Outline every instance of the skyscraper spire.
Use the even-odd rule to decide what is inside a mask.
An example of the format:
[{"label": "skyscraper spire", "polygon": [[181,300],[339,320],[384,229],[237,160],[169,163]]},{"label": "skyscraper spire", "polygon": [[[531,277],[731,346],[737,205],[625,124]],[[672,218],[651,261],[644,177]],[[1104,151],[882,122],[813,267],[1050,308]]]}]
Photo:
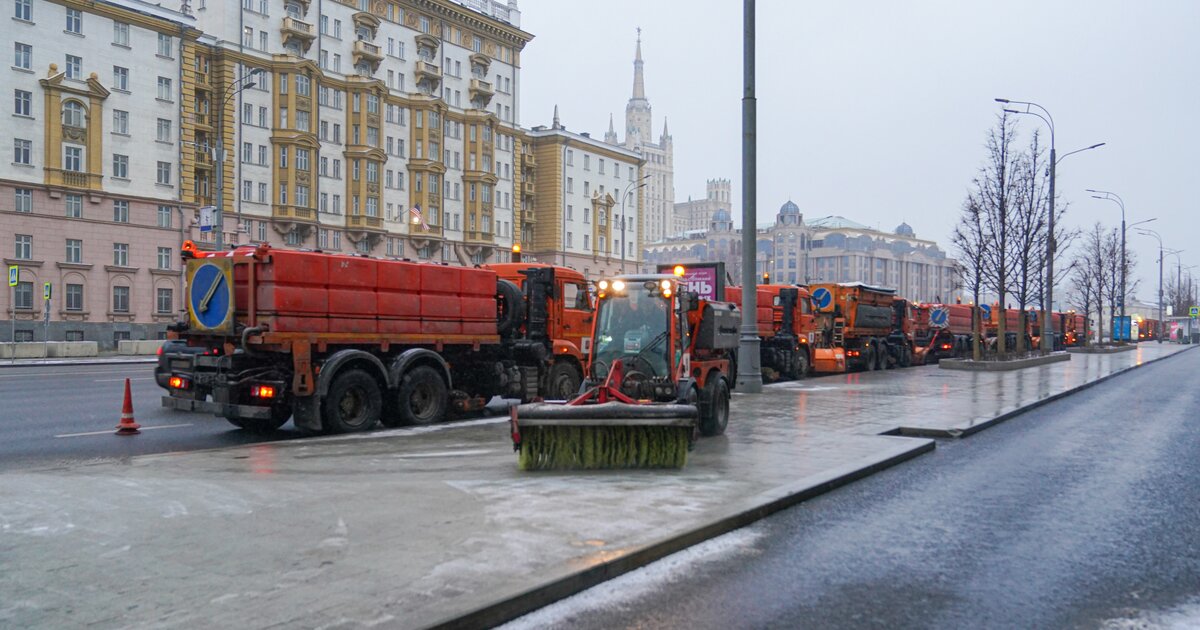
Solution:
[{"label": "skyscraper spire", "polygon": [[552,129],[557,129],[561,127],[560,122],[558,105],[555,103],[552,124]]},{"label": "skyscraper spire", "polygon": [[635,60],[634,59],[635,72],[633,88],[632,99],[637,100],[646,100],[644,85],[643,64],[640,34],[641,36],[641,28],[637,27],[637,34],[638,32]]},{"label": "skyscraper spire", "polygon": [[619,143],[617,135],[615,131],[613,119],[613,116],[610,112],[610,119],[608,131],[605,133],[604,140],[607,143],[615,145]]}]

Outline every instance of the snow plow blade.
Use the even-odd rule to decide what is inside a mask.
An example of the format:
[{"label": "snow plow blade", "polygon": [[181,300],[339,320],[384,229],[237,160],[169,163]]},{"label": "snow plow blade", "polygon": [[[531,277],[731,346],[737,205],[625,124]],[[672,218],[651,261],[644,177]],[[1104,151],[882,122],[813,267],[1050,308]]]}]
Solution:
[{"label": "snow plow blade", "polygon": [[521,470],[560,469],[682,468],[686,463],[687,455],[698,421],[698,408],[692,405],[676,404],[632,404],[616,402],[577,405],[535,403],[513,407],[512,424],[514,447],[519,453],[518,465]]}]

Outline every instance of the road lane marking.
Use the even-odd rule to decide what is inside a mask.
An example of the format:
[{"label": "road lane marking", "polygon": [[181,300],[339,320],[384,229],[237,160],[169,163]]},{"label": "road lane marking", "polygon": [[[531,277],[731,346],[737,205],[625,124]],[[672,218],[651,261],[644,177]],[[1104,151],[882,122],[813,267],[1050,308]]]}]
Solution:
[{"label": "road lane marking", "polygon": [[[110,434],[115,433],[115,426],[114,429],[100,431],[77,433],[63,434],[55,435],[54,438],[60,438],[77,437]],[[192,422],[183,424],[148,426],[141,426],[140,430],[166,429],[173,428],[179,428],[193,426]]]},{"label": "road lane marking", "polygon": [[477,449],[475,450],[464,450],[452,451],[432,452],[416,453],[397,455],[397,457],[402,459],[413,458],[459,457],[464,456],[469,456],[485,454],[495,452],[494,449]]},{"label": "road lane marking", "polygon": [[[127,378],[116,378],[114,379],[93,379],[93,381],[98,383],[103,382],[123,382]],[[134,381],[141,381],[154,380],[155,377],[130,377],[129,380]]]}]

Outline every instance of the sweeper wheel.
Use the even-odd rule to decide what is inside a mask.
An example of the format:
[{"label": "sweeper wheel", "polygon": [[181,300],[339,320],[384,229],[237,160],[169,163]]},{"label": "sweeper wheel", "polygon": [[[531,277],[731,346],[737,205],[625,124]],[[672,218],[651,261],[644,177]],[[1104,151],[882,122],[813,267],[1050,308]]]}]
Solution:
[{"label": "sweeper wheel", "polygon": [[702,396],[701,416],[699,424],[700,434],[707,437],[723,434],[728,424],[729,412],[729,391],[727,383],[723,377],[714,375],[706,384]]}]

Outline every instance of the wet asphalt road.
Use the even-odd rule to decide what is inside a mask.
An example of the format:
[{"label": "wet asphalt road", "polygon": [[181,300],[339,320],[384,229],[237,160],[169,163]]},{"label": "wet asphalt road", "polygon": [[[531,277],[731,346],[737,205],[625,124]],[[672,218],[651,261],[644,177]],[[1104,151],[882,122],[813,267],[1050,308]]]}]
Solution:
[{"label": "wet asphalt road", "polygon": [[[1200,352],[1188,352],[1118,377],[961,441],[940,441],[935,452],[780,513],[741,532],[740,548],[659,572],[663,578],[630,575],[592,590],[609,588],[607,595],[587,592],[544,611],[536,624],[585,628],[1039,628],[1159,627],[1154,620],[1170,610],[1172,627],[1200,627],[1200,389]],[[1179,619],[1178,606],[1190,611]]]},{"label": "wet asphalt road", "polygon": [[[290,423],[279,433],[266,437],[239,430],[224,420],[210,415],[178,412],[161,408],[160,399],[164,392],[153,380],[153,364],[94,364],[3,367],[0,371],[0,471],[18,469],[51,467],[81,462],[122,459],[138,455],[239,445],[300,437]],[[143,427],[142,434],[130,437],[113,435],[121,416],[124,381],[130,377],[135,420]]]}]

